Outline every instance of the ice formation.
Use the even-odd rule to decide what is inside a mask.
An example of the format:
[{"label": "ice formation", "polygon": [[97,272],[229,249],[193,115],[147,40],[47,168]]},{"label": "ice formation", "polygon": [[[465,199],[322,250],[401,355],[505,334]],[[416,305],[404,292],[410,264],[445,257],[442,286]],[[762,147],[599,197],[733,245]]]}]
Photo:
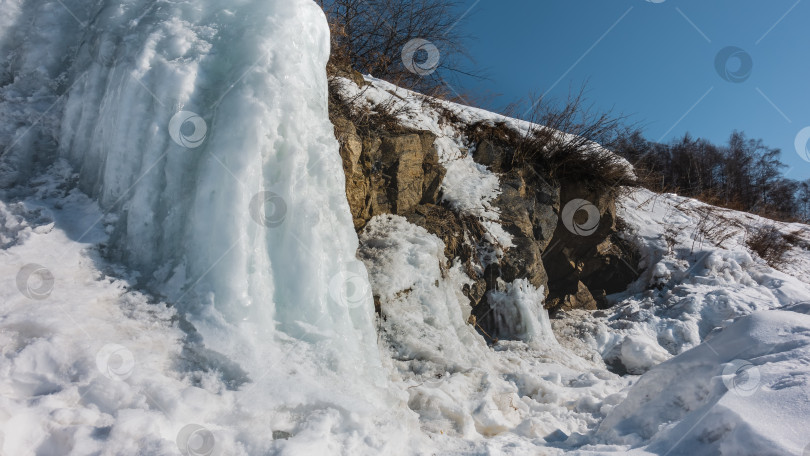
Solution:
[{"label": "ice formation", "polygon": [[[103,242],[108,255],[134,272],[129,283],[171,303],[174,322],[185,330],[183,358],[191,363],[187,369],[221,373],[225,387],[254,389],[251,403],[231,410],[234,415],[256,416],[243,408],[271,409],[318,403],[340,403],[340,390],[367,399],[339,405],[347,414],[372,402],[384,405],[382,386],[384,380],[372,318],[373,310],[366,269],[354,258],[358,243],[348,208],[338,147],[328,117],[325,66],[329,51],[328,27],[321,9],[311,0],[241,0],[226,4],[215,2],[12,0],[3,4],[0,20],[0,146],[3,150],[0,173],[4,188],[22,188],[53,163],[100,205],[96,217],[82,218],[69,234],[76,247],[88,242]],[[76,258],[59,251],[38,261],[54,272],[57,290],[67,277],[57,272]],[[162,404],[170,420],[189,421],[189,414],[176,415],[172,405]],[[144,361],[134,341],[126,359]],[[172,364],[178,345],[165,353],[165,367]],[[125,409],[137,406],[125,400],[116,405]],[[238,440],[260,443],[260,435]],[[199,419],[214,419],[204,412]]]},{"label": "ice formation", "polygon": [[353,295],[335,278],[357,275],[360,282],[366,281],[364,268],[347,269],[358,246],[345,197],[338,147],[327,116],[325,64],[330,43],[323,13],[309,0],[281,1],[240,1],[222,8],[219,3],[107,2],[41,2],[11,4],[2,41],[5,74],[14,74],[14,82],[4,87],[6,128],[13,116],[21,125],[0,139],[15,158],[13,165],[20,175],[32,148],[44,156],[65,156],[79,173],[80,187],[99,201],[101,208],[118,216],[110,241],[114,256],[141,273],[141,283],[175,303],[205,339],[207,346],[252,365],[262,363],[250,349],[272,340],[277,329],[297,339],[317,339],[328,333],[334,348],[352,369],[367,365],[371,376],[378,367],[369,293]]},{"label": "ice formation", "polygon": [[[327,113],[326,61],[329,41],[323,14],[311,0],[237,0],[226,5],[210,0],[182,3],[152,1],[7,0],[0,11],[0,397],[0,453],[9,454],[282,454],[637,454],[797,453],[810,446],[806,436],[810,320],[806,303],[810,267],[805,246],[791,248],[791,268],[776,272],[745,247],[745,229],[765,226],[765,220],[731,211],[715,211],[689,199],[637,191],[621,201],[628,239],[643,251],[642,277],[607,312],[570,315],[551,324],[542,306],[542,292],[519,279],[491,296],[504,329],[521,339],[489,345],[468,321],[470,308],[460,289],[469,278],[459,264],[446,265],[441,239],[397,216],[378,216],[369,223],[359,243],[349,214],[338,148]],[[510,240],[490,202],[500,193],[498,175],[473,162],[463,136],[412,93],[368,77],[369,87],[350,87],[358,101],[372,105],[396,97],[403,125],[434,132],[447,176],[442,184],[447,205],[484,220],[492,244],[509,249]],[[482,111],[439,101],[464,121],[504,121],[522,130],[526,124]],[[701,220],[735,228],[730,237],[712,241],[693,227]],[[779,229],[810,244],[810,230],[800,225],[779,225]],[[370,285],[385,307],[375,320]],[[618,365],[633,375],[616,375]]]}]

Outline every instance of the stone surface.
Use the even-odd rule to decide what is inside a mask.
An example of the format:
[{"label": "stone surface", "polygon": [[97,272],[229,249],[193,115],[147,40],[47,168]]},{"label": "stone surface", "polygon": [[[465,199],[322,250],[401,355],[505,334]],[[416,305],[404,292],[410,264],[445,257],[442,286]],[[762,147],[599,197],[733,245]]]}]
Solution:
[{"label": "stone surface", "polygon": [[502,225],[513,237],[514,247],[506,251],[500,263],[501,277],[508,282],[521,278],[526,278],[536,287],[547,285],[547,275],[542,259],[542,253],[551,241],[558,217],[555,210],[558,205],[558,188],[544,181],[529,186],[519,171],[514,170],[501,177],[501,194],[495,201],[495,206],[499,209]]},{"label": "stone surface", "polygon": [[436,204],[439,200],[442,180],[446,171],[439,163],[434,144],[436,138],[431,132],[422,131],[389,133],[385,132],[364,132],[360,134],[354,124],[346,117],[332,116],[336,136],[341,144],[340,152],[346,177],[346,191],[355,226],[358,231],[375,215],[387,213],[406,215],[422,204]]},{"label": "stone surface", "polygon": [[[545,304],[551,311],[579,309],[595,310],[609,305],[606,295],[621,291],[638,276],[633,265],[638,265],[638,254],[617,235],[615,197],[611,192],[598,194],[590,190],[587,182],[561,181],[551,176],[540,176],[528,165],[515,165],[512,161],[515,155],[509,145],[497,139],[480,139],[473,149],[473,159],[499,175],[502,193],[493,201],[504,229],[512,235],[514,246],[505,250],[503,257],[493,264],[482,264],[478,249],[485,241],[481,220],[455,212],[441,203],[441,184],[446,171],[440,164],[434,144],[436,137],[431,132],[365,125],[360,132],[354,122],[331,111],[346,176],[346,191],[356,230],[360,231],[373,216],[387,213],[398,214],[442,239],[449,265],[459,259],[473,282],[462,290],[469,300],[479,328],[486,330],[493,324],[486,293],[522,277],[537,287],[544,287],[547,297]],[[570,231],[561,218],[563,206],[573,199],[585,200],[596,206],[600,217],[597,229],[586,236]],[[574,214],[575,222],[582,223],[588,214],[581,211]]]},{"label": "stone surface", "polygon": [[[575,199],[582,199],[596,206],[599,212],[599,225],[593,233],[588,235],[577,234],[571,230],[560,220],[555,230],[552,243],[544,253],[544,262],[549,272],[549,294],[546,306],[552,310],[563,310],[575,308],[589,308],[593,300],[600,309],[610,305],[604,296],[622,291],[639,276],[634,266],[638,264],[638,253],[627,243],[622,241],[617,235],[615,197],[607,193],[597,194],[589,190],[586,182],[564,182],[561,189],[561,206]],[[584,284],[590,292],[591,297],[586,297],[580,306],[580,284]],[[582,223],[587,216],[583,210],[575,215],[575,222]]]}]

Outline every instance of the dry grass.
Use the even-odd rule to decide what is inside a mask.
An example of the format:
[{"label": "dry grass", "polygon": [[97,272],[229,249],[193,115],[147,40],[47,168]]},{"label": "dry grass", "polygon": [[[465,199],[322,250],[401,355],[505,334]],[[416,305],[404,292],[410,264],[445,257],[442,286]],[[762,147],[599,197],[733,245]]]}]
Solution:
[{"label": "dry grass", "polygon": [[777,268],[786,264],[786,253],[791,249],[790,237],[785,235],[773,225],[757,230],[746,240],[748,247],[755,252],[772,267]]},{"label": "dry grass", "polygon": [[584,89],[570,96],[560,108],[545,103],[542,98],[533,102],[528,119],[534,126],[524,137],[520,148],[515,153],[513,163],[529,166],[537,172],[544,172],[555,178],[583,182],[588,184],[592,190],[599,192],[616,192],[622,186],[637,185],[636,179],[628,169],[625,161],[609,150],[625,129],[625,117],[613,116],[611,112],[602,113],[594,112],[591,107],[585,106]]},{"label": "dry grass", "polygon": [[342,95],[339,82],[337,77],[329,77],[329,110],[330,120],[334,121],[334,117],[344,117],[353,123],[359,133],[399,133],[407,131],[401,124],[399,118],[408,113],[406,105],[397,103],[397,96],[393,94],[383,102],[373,106],[369,106],[364,103],[358,103],[358,100],[364,100],[362,89],[356,96],[347,98]]},{"label": "dry grass", "polygon": [[[726,210],[713,206],[702,206],[693,210],[687,210],[697,216],[699,220],[695,228],[697,233],[693,236],[692,251],[695,251],[696,244],[708,240],[716,246],[722,247],[725,242],[739,233],[744,227],[739,222],[732,218],[725,217],[722,213]],[[688,211],[679,205],[677,207],[684,211]],[[684,200],[683,203],[689,202]]]},{"label": "dry grass", "polygon": [[499,171],[508,171],[512,168],[529,168],[537,175],[553,179],[581,182],[597,193],[618,193],[623,186],[634,186],[639,183],[623,159],[608,149],[623,128],[623,118],[604,114],[592,114],[589,109],[583,107],[583,96],[581,92],[570,99],[562,108],[556,109],[539,102],[534,103],[528,120],[533,126],[526,132],[520,132],[505,122],[480,122],[467,126],[464,134],[477,145],[484,141],[490,141],[502,148],[505,155],[502,161],[508,168]]}]

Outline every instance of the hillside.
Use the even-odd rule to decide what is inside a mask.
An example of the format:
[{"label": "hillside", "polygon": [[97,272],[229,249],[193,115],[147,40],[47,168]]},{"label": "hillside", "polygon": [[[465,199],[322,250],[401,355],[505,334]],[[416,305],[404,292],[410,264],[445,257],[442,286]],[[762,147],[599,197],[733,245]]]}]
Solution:
[{"label": "hillside", "polygon": [[[327,77],[328,28],[321,11],[309,0],[244,1],[225,11],[216,3],[172,4],[144,0],[100,5],[73,1],[10,2],[0,30],[0,253],[0,455],[514,454],[799,454],[808,451],[810,352],[810,229],[633,187],[633,167],[600,146],[565,133],[423,95],[350,71]],[[522,159],[521,139],[538,132],[574,149],[571,155],[544,161],[541,154]]]}]

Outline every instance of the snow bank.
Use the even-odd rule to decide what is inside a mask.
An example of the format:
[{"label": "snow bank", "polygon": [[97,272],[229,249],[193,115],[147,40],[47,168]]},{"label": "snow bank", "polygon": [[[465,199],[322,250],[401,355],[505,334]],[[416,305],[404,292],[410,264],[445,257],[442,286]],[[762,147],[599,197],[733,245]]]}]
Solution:
[{"label": "snow bank", "polygon": [[[626,292],[608,297],[616,306],[597,313],[573,312],[561,321],[554,321],[555,333],[571,347],[583,341],[587,348],[578,347],[578,352],[587,357],[590,350],[597,352],[617,371],[641,374],[662,361],[697,346],[714,331],[727,326],[737,318],[758,311],[783,307],[807,300],[809,295],[807,252],[800,246],[792,246],[784,271],[774,270],[749,249],[745,241],[750,232],[773,225],[770,221],[748,214],[713,207],[694,200],[673,195],[658,195],[646,190],[637,190],[620,201],[618,214],[628,227],[623,236],[639,248],[642,258],[637,267],[642,276]],[[800,224],[781,224],[776,227],[786,235],[794,233],[806,242],[810,239],[810,229]]]},{"label": "snow bank", "polygon": [[783,310],[765,311],[741,318],[720,333],[703,344],[656,367],[642,377],[631,389],[626,400],[614,408],[600,425],[596,435],[611,444],[625,444],[631,447],[644,443],[646,451],[658,454],[732,454],[736,455],[801,454],[810,441],[806,428],[810,417],[810,376],[807,371],[810,360],[810,309],[806,306]]},{"label": "snow bank", "polygon": [[468,321],[471,309],[460,288],[470,281],[458,263],[448,267],[440,239],[399,216],[387,215],[372,218],[361,234],[360,256],[369,269],[372,286],[379,294],[380,316],[378,321],[381,343],[388,353],[392,383],[402,394],[402,405],[417,413],[422,427],[434,442],[431,446],[450,454],[493,453],[529,454],[541,446],[562,440],[572,433],[589,433],[609,409],[607,405],[618,400],[616,394],[627,382],[606,371],[603,366],[580,359],[556,344],[548,323],[547,313],[542,307],[542,292],[521,281],[511,284],[495,298],[503,308],[513,312],[509,324],[519,326],[529,342],[502,341],[491,347]]},{"label": "snow bank", "polygon": [[[390,416],[379,413],[380,401],[362,378],[336,373],[331,366],[338,361],[320,344],[305,344],[286,336],[277,346],[286,356],[257,376],[246,366],[201,345],[199,335],[172,306],[132,288],[132,273],[119,265],[107,263],[100,254],[109,239],[105,223],[86,228],[105,215],[87,196],[63,184],[76,177],[62,161],[36,180],[30,196],[11,204],[0,201],[0,214],[6,214],[0,236],[11,241],[0,254],[0,452],[11,455],[70,454],[162,455],[195,454],[230,455],[280,454],[332,454],[354,451],[364,454],[397,454],[419,432],[397,433],[409,422],[392,411]],[[212,447],[199,446],[210,440]]]}]

